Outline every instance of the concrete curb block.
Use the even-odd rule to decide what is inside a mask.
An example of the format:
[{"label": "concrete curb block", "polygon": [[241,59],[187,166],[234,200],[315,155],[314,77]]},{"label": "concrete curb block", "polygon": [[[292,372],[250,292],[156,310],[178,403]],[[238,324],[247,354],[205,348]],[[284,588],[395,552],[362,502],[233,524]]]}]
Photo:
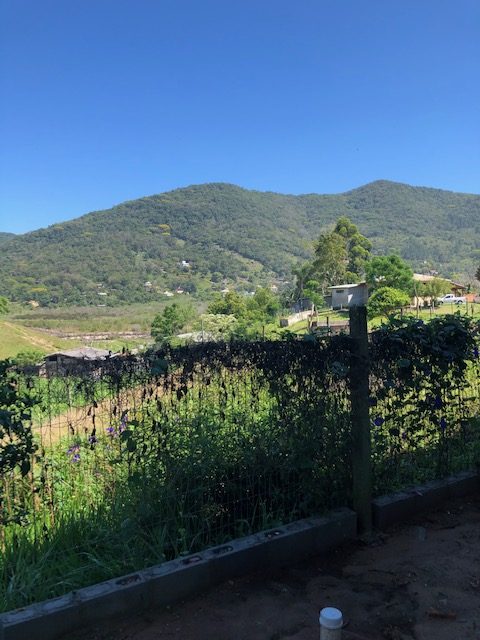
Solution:
[{"label": "concrete curb block", "polygon": [[462,472],[444,479],[428,482],[422,485],[415,486],[409,489],[377,498],[372,501],[373,526],[378,529],[385,529],[391,525],[400,523],[418,513],[438,506],[447,499],[464,496],[480,490],[480,476],[475,472]]},{"label": "concrete curb block", "polygon": [[0,615],[0,640],[54,640],[75,630],[115,616],[173,603],[207,589],[226,580],[266,568],[285,566],[327,550],[355,537],[357,532],[357,518],[355,513],[348,509],[338,509],[323,517],[305,519],[284,526],[232,541],[187,557],[163,563],[132,574],[80,589],[60,597]]}]

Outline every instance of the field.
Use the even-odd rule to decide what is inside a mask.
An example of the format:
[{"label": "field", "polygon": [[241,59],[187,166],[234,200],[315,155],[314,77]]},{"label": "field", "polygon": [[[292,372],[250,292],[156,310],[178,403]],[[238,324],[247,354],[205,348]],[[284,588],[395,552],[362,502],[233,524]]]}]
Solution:
[{"label": "field", "polygon": [[72,348],[78,345],[79,341],[68,341],[46,333],[39,330],[32,329],[9,319],[0,321],[0,360],[11,357],[22,351],[33,351],[45,353],[53,352],[60,349]]},{"label": "field", "polygon": [[[119,351],[124,347],[128,349],[142,348],[151,343],[150,328],[154,316],[160,312],[168,302],[159,302],[146,304],[135,304],[122,307],[75,307],[48,309],[41,308],[31,309],[18,305],[13,305],[10,313],[0,321],[0,360],[6,358],[15,356],[18,352],[31,351],[46,354],[62,349],[70,349],[81,345],[108,349],[114,352]],[[466,306],[445,305],[433,310],[420,310],[417,317],[416,310],[410,310],[404,313],[426,321],[448,314],[457,313],[480,319],[480,304],[472,305]],[[318,314],[319,325],[331,324],[344,323],[348,320],[348,311],[321,310]],[[269,323],[264,329],[265,338],[274,339],[283,333],[277,323]],[[308,324],[305,320],[288,327],[288,331],[300,335],[308,334]],[[376,328],[384,322],[385,318],[377,318],[369,322],[370,329]],[[204,311],[206,304],[192,299],[192,303],[200,313]],[[190,299],[182,298],[179,304],[190,304]]]},{"label": "field", "polygon": [[151,343],[150,328],[154,316],[160,312],[167,302],[128,305],[123,307],[75,307],[48,309],[43,308],[31,309],[18,305],[13,305],[9,314],[0,320],[0,359],[14,356],[21,351],[32,350],[46,354],[61,349],[70,349],[80,345],[91,346],[117,351],[125,347],[130,349]]}]

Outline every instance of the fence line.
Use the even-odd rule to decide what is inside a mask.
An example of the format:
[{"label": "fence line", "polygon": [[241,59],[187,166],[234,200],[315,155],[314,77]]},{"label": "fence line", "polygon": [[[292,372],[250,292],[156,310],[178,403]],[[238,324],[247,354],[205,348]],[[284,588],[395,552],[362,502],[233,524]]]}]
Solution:
[{"label": "fence line", "polygon": [[[367,350],[366,321],[363,310],[352,325],[352,335],[316,340],[215,344],[209,343],[167,350],[144,358],[124,357],[51,370],[44,376],[9,374],[24,423],[31,402],[31,432],[38,448],[31,455],[21,430],[5,430],[1,442],[0,516],[1,520],[0,608],[8,609],[162,561],[240,536],[340,506],[354,505],[362,515],[364,528],[369,529],[370,468],[374,494],[474,466],[480,458],[478,329],[461,319],[442,319],[428,326],[413,321],[384,328],[369,337],[370,374],[366,366]],[[6,457],[8,450],[19,458]]]}]

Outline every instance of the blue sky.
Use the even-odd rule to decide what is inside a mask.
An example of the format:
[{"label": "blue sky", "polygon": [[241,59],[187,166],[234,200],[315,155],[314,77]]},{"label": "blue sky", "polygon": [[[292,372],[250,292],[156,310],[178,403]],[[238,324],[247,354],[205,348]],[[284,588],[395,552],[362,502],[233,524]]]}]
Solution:
[{"label": "blue sky", "polygon": [[380,178],[479,194],[480,190],[480,2],[474,0],[192,0],[1,0],[0,19],[0,231],[23,232],[127,200],[191,184],[213,181],[232,182],[248,188],[292,193],[337,193]]}]

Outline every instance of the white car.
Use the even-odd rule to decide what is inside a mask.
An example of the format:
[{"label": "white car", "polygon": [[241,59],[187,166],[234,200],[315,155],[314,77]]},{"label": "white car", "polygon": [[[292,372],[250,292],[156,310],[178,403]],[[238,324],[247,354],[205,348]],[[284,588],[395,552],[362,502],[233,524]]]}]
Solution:
[{"label": "white car", "polygon": [[466,297],[462,296],[456,296],[452,293],[450,293],[438,298],[437,297],[437,302],[441,304],[446,303],[458,304],[462,304],[466,303]]}]

